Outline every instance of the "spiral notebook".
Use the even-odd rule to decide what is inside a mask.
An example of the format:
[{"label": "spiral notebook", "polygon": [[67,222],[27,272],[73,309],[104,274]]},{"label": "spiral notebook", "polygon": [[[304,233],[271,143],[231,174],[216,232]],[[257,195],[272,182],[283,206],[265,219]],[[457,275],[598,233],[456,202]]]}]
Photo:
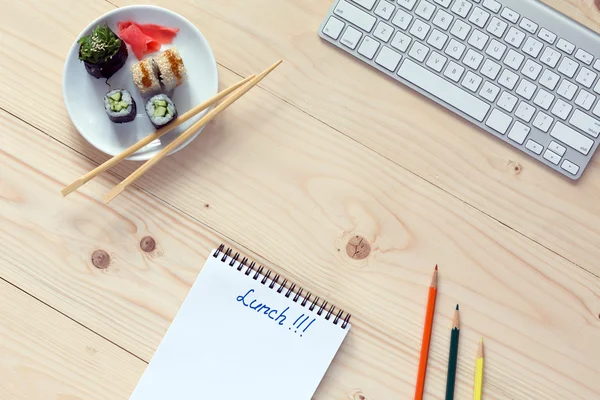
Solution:
[{"label": "spiral notebook", "polygon": [[310,400],[330,365],[350,328],[350,314],[307,292],[245,257],[222,246],[212,251],[129,400],[202,399],[233,400]]}]

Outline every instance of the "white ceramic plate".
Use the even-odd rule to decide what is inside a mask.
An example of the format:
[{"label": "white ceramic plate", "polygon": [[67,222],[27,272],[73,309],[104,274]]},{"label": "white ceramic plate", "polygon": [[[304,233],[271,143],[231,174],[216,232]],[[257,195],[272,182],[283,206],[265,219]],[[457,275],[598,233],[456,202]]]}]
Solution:
[{"label": "white ceramic plate", "polygon": [[[79,45],[76,41],[81,37],[89,34],[97,25],[106,23],[118,35],[117,25],[119,21],[131,20],[140,23],[152,23],[180,29],[173,42],[162,46],[159,52],[148,54],[144,58],[152,57],[171,47],[177,47],[187,70],[187,81],[177,88],[171,97],[180,115],[207,99],[218,93],[218,76],[215,58],[207,41],[198,29],[185,18],[169,10],[160,7],[143,5],[119,8],[104,15],[91,23],[75,40],[66,60],[63,75],[63,96],[67,111],[75,127],[90,144],[103,152],[112,156],[119,153],[156,130],[145,113],[145,103],[133,81],[130,69],[138,60],[128,45],[129,55],[125,65],[106,82],[104,78],[97,79],[88,74],[82,61],[78,59]],[[133,122],[118,124],[111,122],[104,111],[103,98],[108,91],[117,88],[128,89],[137,104],[137,116]],[[130,156],[128,160],[148,160],[208,111],[206,110]],[[201,128],[195,135],[172,152],[178,151],[194,139],[201,132]]]}]

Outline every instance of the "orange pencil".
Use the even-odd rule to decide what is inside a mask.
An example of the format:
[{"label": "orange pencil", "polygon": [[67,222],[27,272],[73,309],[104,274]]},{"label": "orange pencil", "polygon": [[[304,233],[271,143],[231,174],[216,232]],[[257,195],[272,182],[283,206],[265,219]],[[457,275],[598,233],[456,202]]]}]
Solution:
[{"label": "orange pencil", "polygon": [[433,275],[429,293],[423,335],[422,344],[415,396],[414,400],[422,400],[425,382],[425,378],[431,337],[433,317],[434,315],[437,292],[437,288],[438,266],[436,265]]}]

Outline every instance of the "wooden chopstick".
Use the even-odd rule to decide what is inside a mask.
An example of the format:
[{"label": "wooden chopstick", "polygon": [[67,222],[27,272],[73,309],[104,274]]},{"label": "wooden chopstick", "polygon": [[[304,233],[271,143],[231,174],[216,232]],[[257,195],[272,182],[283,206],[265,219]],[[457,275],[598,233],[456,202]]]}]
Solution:
[{"label": "wooden chopstick", "polygon": [[279,60],[260,74],[252,79],[232,95],[225,100],[204,116],[160,151],[152,158],[145,163],[116,186],[103,197],[105,203],[108,203],[124,190],[128,186],[140,177],[172,151],[194,134],[194,132],[202,126],[210,121],[229,106],[250,90],[280,64],[283,60]]},{"label": "wooden chopstick", "polygon": [[142,139],[119,154],[114,156],[105,162],[73,182],[61,190],[63,197],[71,193],[101,173],[109,169],[130,155],[182,124],[194,116],[216,103],[253,79],[256,76],[253,74],[243,80],[220,92],[216,95],[200,104],[177,118],[169,124],[159,129],[153,133]]}]

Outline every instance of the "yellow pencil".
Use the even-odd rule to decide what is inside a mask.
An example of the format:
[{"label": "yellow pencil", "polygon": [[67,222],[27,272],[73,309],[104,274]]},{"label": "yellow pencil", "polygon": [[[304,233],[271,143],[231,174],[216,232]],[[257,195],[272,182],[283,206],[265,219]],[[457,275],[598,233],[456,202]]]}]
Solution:
[{"label": "yellow pencil", "polygon": [[482,398],[483,375],[484,363],[484,352],[483,337],[482,337],[477,350],[476,359],[475,381],[474,386],[474,400],[481,400]]}]

